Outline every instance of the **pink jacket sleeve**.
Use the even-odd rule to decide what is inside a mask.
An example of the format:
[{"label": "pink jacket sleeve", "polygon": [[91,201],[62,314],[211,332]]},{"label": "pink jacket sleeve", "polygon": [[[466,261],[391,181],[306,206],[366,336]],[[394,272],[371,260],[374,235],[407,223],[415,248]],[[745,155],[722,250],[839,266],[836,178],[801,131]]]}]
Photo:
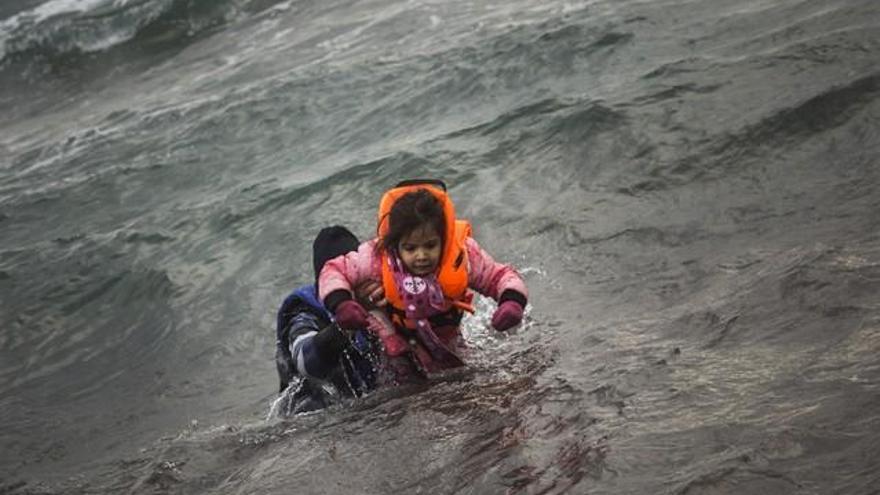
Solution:
[{"label": "pink jacket sleeve", "polygon": [[343,289],[351,293],[354,287],[365,281],[370,280],[381,282],[381,258],[377,256],[375,251],[376,239],[362,243],[357,250],[332,259],[326,262],[319,276],[319,299],[323,302],[327,295],[336,290]]},{"label": "pink jacket sleeve", "polygon": [[528,294],[524,281],[514,269],[508,265],[498,263],[485,251],[479,245],[474,239],[468,238],[466,242],[469,265],[469,287],[484,295],[497,300],[505,290],[512,289],[527,298]]},{"label": "pink jacket sleeve", "polygon": [[[352,292],[354,287],[368,280],[382,282],[381,267],[381,257],[375,254],[376,239],[361,244],[358,250],[330,260],[324,266],[319,277],[319,298],[323,301],[328,294],[340,289]],[[511,289],[528,298],[528,293],[524,282],[517,272],[510,266],[496,262],[473,238],[467,238],[466,242],[469,266],[468,283],[469,287],[484,295],[497,300],[505,290]]]}]

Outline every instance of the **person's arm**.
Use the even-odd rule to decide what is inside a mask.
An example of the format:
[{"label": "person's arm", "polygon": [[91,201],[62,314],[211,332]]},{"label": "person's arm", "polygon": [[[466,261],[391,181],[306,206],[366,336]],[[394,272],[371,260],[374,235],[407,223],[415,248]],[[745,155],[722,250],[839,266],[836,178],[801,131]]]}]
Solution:
[{"label": "person's arm", "polygon": [[492,298],[500,304],[507,300],[517,301],[524,308],[527,302],[528,292],[522,277],[511,266],[497,262],[472,238],[467,238],[466,245],[468,251],[469,273],[469,287],[484,295]]},{"label": "person's arm", "polygon": [[289,340],[289,348],[295,373],[302,376],[320,379],[325,379],[338,364],[340,356],[348,340],[334,323],[323,328],[319,328],[319,321],[315,316],[304,311],[293,318]]},{"label": "person's arm", "polygon": [[279,378],[279,393],[284,391],[287,387],[294,374],[295,367],[294,362],[289,349],[289,335],[292,323],[291,319],[298,312],[295,294],[290,294],[283,302],[277,313],[276,334],[276,349],[275,356],[276,366]]},{"label": "person's arm", "polygon": [[375,252],[376,239],[361,244],[358,250],[333,259],[326,262],[319,276],[319,298],[328,310],[335,313],[337,306],[344,301],[354,299],[353,288],[369,281],[381,281],[381,258]]}]

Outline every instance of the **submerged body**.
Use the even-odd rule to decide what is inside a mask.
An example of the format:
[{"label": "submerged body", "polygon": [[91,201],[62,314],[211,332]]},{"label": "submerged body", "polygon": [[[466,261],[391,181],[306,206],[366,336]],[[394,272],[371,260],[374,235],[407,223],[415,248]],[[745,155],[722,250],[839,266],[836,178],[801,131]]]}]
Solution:
[{"label": "submerged body", "polygon": [[[377,383],[376,366],[378,347],[367,331],[355,332],[349,340],[333,326],[331,316],[318,299],[315,285],[306,285],[292,292],[285,300],[278,312],[276,335],[276,363],[279,375],[279,393],[288,392],[290,401],[285,409],[286,413],[305,412],[326,407],[333,402],[333,396],[360,396],[376,387]],[[286,391],[293,382],[294,390]]]}]

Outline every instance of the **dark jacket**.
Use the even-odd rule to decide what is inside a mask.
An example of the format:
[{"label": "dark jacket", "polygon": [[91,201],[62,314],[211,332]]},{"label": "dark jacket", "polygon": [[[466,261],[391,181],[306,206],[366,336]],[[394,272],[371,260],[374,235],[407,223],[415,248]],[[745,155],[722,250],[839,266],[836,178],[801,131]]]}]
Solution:
[{"label": "dark jacket", "polygon": [[375,340],[364,331],[357,332],[351,339],[334,324],[330,315],[317,298],[315,284],[298,288],[286,297],[277,314],[276,339],[276,365],[279,377],[279,392],[284,392],[293,381],[298,388],[293,392],[294,398],[300,404],[293,404],[289,409],[296,412],[326,407],[334,393],[343,396],[359,396],[376,387],[377,347]]}]

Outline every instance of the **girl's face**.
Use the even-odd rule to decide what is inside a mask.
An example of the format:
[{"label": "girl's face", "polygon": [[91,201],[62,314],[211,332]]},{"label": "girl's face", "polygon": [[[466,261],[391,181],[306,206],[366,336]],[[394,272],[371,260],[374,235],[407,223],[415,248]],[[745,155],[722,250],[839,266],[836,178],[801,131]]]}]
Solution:
[{"label": "girl's face", "polygon": [[442,240],[438,232],[432,226],[426,225],[416,229],[408,234],[403,236],[398,246],[398,251],[400,258],[408,272],[414,275],[423,276],[433,273],[438,267],[442,251]]}]

